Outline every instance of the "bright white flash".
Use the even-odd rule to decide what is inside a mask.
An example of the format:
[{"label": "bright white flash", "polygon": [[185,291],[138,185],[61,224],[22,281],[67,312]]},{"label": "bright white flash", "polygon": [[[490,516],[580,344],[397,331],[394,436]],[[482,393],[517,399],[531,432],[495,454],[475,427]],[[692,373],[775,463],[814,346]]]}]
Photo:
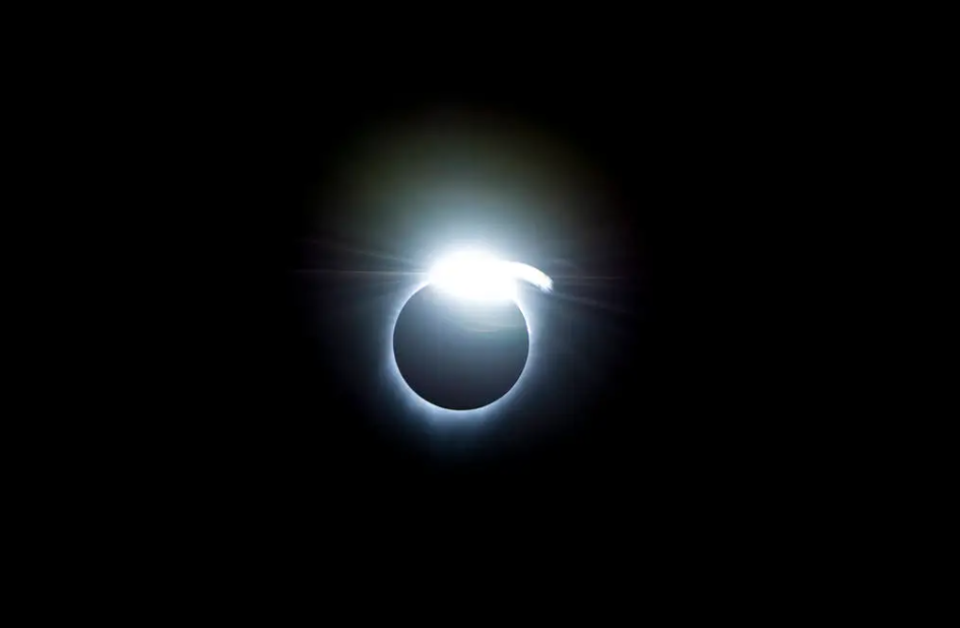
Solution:
[{"label": "bright white flash", "polygon": [[457,253],[443,259],[432,268],[429,274],[429,282],[444,291],[461,299],[479,301],[489,301],[512,300],[517,296],[517,280],[527,281],[544,291],[552,291],[552,281],[546,274],[531,266],[522,263],[502,261],[491,255],[482,252],[467,251]]}]

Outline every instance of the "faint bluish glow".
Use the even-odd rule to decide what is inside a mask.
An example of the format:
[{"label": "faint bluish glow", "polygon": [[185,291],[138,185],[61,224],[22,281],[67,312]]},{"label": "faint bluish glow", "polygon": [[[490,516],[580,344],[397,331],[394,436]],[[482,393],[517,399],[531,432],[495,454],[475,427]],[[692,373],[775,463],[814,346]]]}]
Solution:
[{"label": "faint bluish glow", "polygon": [[[548,276],[531,266],[514,262],[504,262],[489,254],[477,251],[462,251],[444,258],[431,269],[425,281],[416,284],[401,294],[396,308],[392,311],[385,344],[387,356],[385,361],[388,380],[395,386],[410,407],[430,420],[439,421],[450,419],[480,419],[489,417],[509,404],[523,388],[531,368],[536,368],[538,337],[534,330],[536,326],[536,317],[530,302],[517,287],[517,279],[526,281],[544,291],[552,290],[552,282]],[[393,336],[399,315],[410,299],[427,285],[434,285],[459,298],[472,299],[510,299],[518,306],[525,320],[530,344],[526,363],[517,381],[508,392],[488,405],[476,409],[456,410],[437,406],[420,397],[405,381],[399,370],[393,348]]]}]

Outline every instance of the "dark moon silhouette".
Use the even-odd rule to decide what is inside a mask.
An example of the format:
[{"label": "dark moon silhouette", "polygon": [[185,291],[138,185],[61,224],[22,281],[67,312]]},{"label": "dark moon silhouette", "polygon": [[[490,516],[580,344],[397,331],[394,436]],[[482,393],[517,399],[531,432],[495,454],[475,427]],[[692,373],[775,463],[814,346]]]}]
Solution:
[{"label": "dark moon silhouette", "polygon": [[401,311],[394,330],[393,345],[397,365],[402,377],[417,395],[437,406],[457,410],[476,409],[492,403],[507,393],[519,379],[529,354],[529,338],[525,318],[515,302],[489,303],[465,301],[454,298],[430,286],[426,286],[409,299]]}]

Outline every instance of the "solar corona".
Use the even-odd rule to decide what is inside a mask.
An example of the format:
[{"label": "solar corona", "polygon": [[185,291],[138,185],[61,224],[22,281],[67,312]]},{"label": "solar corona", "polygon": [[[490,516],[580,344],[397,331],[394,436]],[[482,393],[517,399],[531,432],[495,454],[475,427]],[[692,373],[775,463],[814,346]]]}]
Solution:
[{"label": "solar corona", "polygon": [[402,294],[391,320],[386,363],[389,378],[410,406],[431,419],[457,421],[488,416],[508,403],[521,390],[537,356],[536,311],[521,286],[527,284],[542,292],[552,292],[552,280],[540,270],[523,263],[504,260],[482,249],[457,250],[441,257],[431,266],[424,280]]}]

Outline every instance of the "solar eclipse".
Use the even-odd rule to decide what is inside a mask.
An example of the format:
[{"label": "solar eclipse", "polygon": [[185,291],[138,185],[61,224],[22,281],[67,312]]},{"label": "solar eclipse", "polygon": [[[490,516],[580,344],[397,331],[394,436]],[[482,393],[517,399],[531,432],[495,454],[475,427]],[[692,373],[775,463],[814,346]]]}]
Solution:
[{"label": "solar eclipse", "polygon": [[550,278],[532,266],[503,260],[482,251],[463,250],[444,257],[429,271],[427,280],[405,298],[392,325],[391,352],[388,363],[398,384],[422,406],[437,417],[472,416],[502,402],[520,384],[533,350],[535,336],[529,311],[525,314],[521,296],[521,282],[530,284],[548,293],[553,287]]}]

